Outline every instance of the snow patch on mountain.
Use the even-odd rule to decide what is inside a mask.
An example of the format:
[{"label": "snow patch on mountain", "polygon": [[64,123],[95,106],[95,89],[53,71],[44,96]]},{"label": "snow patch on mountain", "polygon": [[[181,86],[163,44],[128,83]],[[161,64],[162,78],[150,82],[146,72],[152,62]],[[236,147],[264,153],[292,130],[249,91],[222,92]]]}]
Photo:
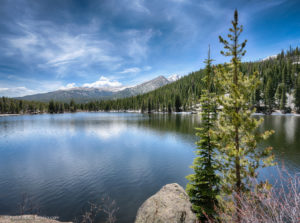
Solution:
[{"label": "snow patch on mountain", "polygon": [[116,92],[121,91],[129,87],[124,86],[118,87],[116,87],[104,86],[102,87],[76,87],[65,89],[58,89],[60,90],[71,91],[75,90],[90,91],[96,91],[94,90],[101,91],[105,91]]},{"label": "snow patch on mountain", "polygon": [[180,79],[180,76],[176,74],[172,74],[174,75],[171,75],[168,77],[167,78],[168,81],[171,82],[178,81],[176,80]]},{"label": "snow patch on mountain", "polygon": [[277,53],[276,55],[272,55],[267,57],[261,60],[264,61],[269,60],[277,58]]}]

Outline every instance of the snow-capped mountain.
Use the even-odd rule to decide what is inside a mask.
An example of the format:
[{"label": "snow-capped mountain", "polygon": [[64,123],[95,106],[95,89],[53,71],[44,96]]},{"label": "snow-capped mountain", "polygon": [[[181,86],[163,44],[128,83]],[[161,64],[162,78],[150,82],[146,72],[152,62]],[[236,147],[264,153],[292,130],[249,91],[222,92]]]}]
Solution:
[{"label": "snow-capped mountain", "polygon": [[159,77],[143,83],[142,84],[127,88],[119,92],[120,95],[125,95],[125,97],[130,96],[132,96],[145,93],[152,91],[169,83],[171,82],[166,78],[163,76],[159,76]]},{"label": "snow-capped mountain", "polygon": [[170,82],[173,82],[178,80],[179,78],[180,80],[180,76],[176,74],[170,76],[166,79]]},{"label": "snow-capped mountain", "polygon": [[264,61],[274,59],[278,58],[277,57],[277,53],[276,55],[272,55],[267,57],[261,60]]},{"label": "snow-capped mountain", "polygon": [[58,101],[69,102],[72,98],[76,102],[86,102],[94,100],[108,99],[128,97],[149,92],[179,79],[179,75],[173,75],[169,77],[160,76],[156,78],[138,85],[131,87],[112,87],[114,88],[108,87],[95,88],[85,87],[77,87],[69,89],[63,89],[51,92],[25,96],[17,98],[18,99],[37,101],[48,102],[51,100]]}]

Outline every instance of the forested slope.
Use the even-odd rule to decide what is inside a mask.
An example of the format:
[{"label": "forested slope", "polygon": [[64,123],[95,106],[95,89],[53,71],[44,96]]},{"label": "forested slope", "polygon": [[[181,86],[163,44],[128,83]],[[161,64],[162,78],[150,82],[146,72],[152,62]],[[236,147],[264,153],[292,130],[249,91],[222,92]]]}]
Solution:
[{"label": "forested slope", "polygon": [[[252,73],[258,71],[261,81],[260,85],[253,94],[251,103],[259,110],[269,113],[277,108],[284,112],[288,112],[292,109],[299,112],[300,106],[300,74],[300,52],[298,47],[292,50],[292,48],[285,52],[283,51],[275,57],[265,60],[254,62],[246,62],[241,64],[241,71],[247,75]],[[88,110],[126,110],[130,109],[134,110],[151,111],[183,111],[192,110],[194,106],[198,101],[201,95],[201,91],[203,70],[196,71],[198,72],[193,72],[177,81],[145,94],[123,99],[91,102],[83,106]]]}]

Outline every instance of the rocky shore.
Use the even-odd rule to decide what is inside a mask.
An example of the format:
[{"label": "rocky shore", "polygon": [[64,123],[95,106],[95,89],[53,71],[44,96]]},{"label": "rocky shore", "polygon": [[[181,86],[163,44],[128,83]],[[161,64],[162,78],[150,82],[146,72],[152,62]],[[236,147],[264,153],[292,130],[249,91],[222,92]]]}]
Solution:
[{"label": "rocky shore", "polygon": [[[172,183],[164,186],[155,194],[145,201],[139,209],[136,218],[135,223],[161,223],[165,222],[180,223],[196,223],[196,217],[191,208],[192,206],[189,200],[189,198],[185,191],[181,186],[176,183]],[[54,217],[42,217],[35,215],[22,215],[20,216],[0,216],[0,223],[62,223]]]},{"label": "rocky shore", "polygon": [[[42,217],[35,215],[22,215],[20,216],[0,216],[0,223],[62,223],[59,221],[55,220],[55,217]],[[70,222],[64,222],[67,223],[72,223]]]}]

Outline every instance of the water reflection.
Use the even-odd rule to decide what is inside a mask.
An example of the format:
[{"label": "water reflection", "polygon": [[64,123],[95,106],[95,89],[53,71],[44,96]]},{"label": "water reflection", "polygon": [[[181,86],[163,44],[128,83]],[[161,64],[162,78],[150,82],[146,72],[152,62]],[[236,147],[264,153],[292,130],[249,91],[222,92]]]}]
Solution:
[{"label": "water reflection", "polygon": [[271,145],[275,154],[276,160],[278,162],[282,165],[285,165],[289,171],[294,173],[300,171],[300,116],[265,116],[264,126],[263,124],[264,129],[275,129],[275,134],[270,137],[263,145]]},{"label": "water reflection", "polygon": [[[185,176],[193,171],[189,169],[194,157],[195,127],[200,125],[199,116],[195,115],[172,115],[154,114],[148,115],[123,113],[125,114],[103,113],[77,113],[72,114],[0,117],[0,214],[17,214],[16,207],[21,198],[22,193],[27,192],[41,208],[41,214],[51,216],[60,216],[62,220],[72,220],[76,216],[80,215],[82,207],[90,200],[95,200],[108,193],[112,198],[116,200],[120,208],[118,215],[119,222],[133,222],[138,208],[144,200],[154,193],[165,184],[175,182],[185,186],[186,182]],[[290,172],[299,171],[300,163],[300,117],[288,116],[265,116],[265,121],[260,130],[275,129],[276,133],[267,141],[259,146],[273,146],[276,158],[280,162],[284,161]],[[272,169],[262,171],[261,177],[270,177]]]}]

